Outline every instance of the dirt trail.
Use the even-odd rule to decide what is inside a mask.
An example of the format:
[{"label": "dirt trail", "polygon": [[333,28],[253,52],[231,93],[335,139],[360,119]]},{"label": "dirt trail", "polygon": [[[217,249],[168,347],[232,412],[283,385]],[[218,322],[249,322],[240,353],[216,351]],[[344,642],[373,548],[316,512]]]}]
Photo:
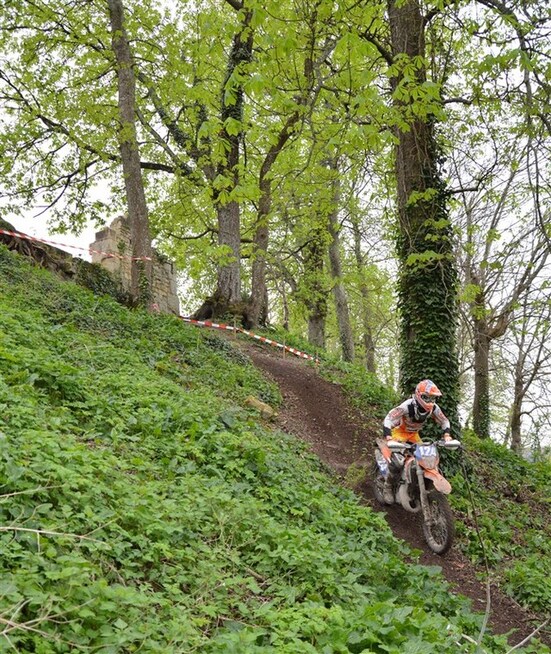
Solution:
[{"label": "dirt trail", "polygon": [[[283,357],[281,353],[248,343],[240,342],[240,346],[248,353],[255,365],[267,374],[280,388],[284,400],[275,422],[280,428],[307,441],[314,453],[342,478],[352,463],[366,463],[370,461],[375,439],[380,435],[380,424],[370,424],[359,410],[349,404],[339,386],[321,378],[311,366],[291,355]],[[477,578],[475,568],[455,546],[443,557],[434,554],[428,550],[423,538],[422,528],[417,515],[411,514],[397,506],[381,507],[374,498],[370,486],[366,485],[360,491],[366,503],[370,504],[375,510],[384,512],[387,520],[395,535],[423,553],[419,559],[422,564],[440,566],[445,577],[455,590],[471,599],[474,609],[484,612],[486,607],[486,586]],[[515,630],[510,639],[511,644],[517,643],[532,632],[534,616],[493,586],[491,594],[491,604],[490,627],[494,633],[504,633]]]}]

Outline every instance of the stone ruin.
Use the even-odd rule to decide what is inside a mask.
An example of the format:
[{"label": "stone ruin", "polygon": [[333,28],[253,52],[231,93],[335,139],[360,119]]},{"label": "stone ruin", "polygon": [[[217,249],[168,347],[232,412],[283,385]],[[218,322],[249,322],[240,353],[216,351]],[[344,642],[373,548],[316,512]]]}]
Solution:
[{"label": "stone ruin", "polygon": [[[92,263],[97,263],[110,272],[126,291],[130,290],[131,270],[131,262],[130,257],[132,248],[128,217],[120,216],[113,221],[109,226],[96,233],[96,240],[90,245],[90,249],[98,252],[92,252]],[[173,264],[159,253],[153,249],[153,269],[152,302],[155,309],[162,313],[172,313],[178,315],[180,311],[177,290],[177,283],[176,270]],[[117,253],[125,256],[124,258],[110,257],[106,253]]]},{"label": "stone ruin", "polygon": [[[99,251],[92,254],[92,264],[48,243],[37,240],[16,229],[13,225],[0,217],[0,230],[5,230],[5,234],[0,232],[0,243],[4,244],[11,250],[17,252],[66,280],[71,280],[99,293],[106,293],[123,303],[127,302],[131,276],[130,267],[131,240],[128,220],[124,217],[116,218],[110,226],[96,233],[96,240],[89,248]],[[175,266],[159,253],[153,250],[153,269],[152,308],[157,311],[179,315],[179,301],[177,293],[177,281]],[[118,253],[129,258],[110,257],[107,253]]]}]

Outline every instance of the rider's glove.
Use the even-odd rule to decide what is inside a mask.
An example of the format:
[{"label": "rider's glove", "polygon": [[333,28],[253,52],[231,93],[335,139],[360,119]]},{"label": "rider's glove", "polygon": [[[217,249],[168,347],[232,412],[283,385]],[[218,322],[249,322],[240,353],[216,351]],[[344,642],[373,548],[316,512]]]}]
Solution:
[{"label": "rider's glove", "polygon": [[446,433],[443,434],[443,440],[446,442],[452,440],[452,438],[450,434],[446,432]]}]

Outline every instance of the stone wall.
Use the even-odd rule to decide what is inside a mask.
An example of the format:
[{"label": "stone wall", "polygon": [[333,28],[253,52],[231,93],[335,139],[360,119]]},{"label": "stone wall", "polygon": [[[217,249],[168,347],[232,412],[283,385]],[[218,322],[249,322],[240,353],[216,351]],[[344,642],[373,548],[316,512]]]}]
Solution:
[{"label": "stone wall", "polygon": [[[106,269],[119,281],[125,290],[130,290],[131,270],[131,262],[130,258],[132,250],[129,225],[127,217],[118,217],[107,227],[96,233],[96,240],[89,246],[93,250],[108,253],[113,252],[126,256],[122,259],[114,258],[101,254],[92,252],[92,263],[97,263]],[[179,314],[179,301],[177,293],[177,282],[175,266],[153,250],[153,275],[152,302],[160,312]]]}]

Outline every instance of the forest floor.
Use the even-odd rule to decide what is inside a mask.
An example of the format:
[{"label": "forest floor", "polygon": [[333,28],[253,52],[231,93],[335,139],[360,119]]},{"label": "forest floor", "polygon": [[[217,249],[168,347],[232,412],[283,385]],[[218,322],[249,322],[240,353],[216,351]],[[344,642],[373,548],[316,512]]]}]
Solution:
[{"label": "forest floor", "polygon": [[[323,379],[312,366],[289,354],[282,356],[282,352],[267,349],[256,344],[238,341],[239,345],[251,358],[256,367],[264,371],[279,387],[284,400],[274,420],[278,427],[308,442],[312,451],[343,481],[350,464],[372,466],[372,454],[376,438],[380,437],[382,425],[368,418],[348,402],[339,385]],[[421,552],[419,563],[424,565],[439,566],[454,591],[470,598],[474,609],[482,612],[486,611],[487,597],[486,583],[480,579],[480,573],[455,545],[445,556],[436,555],[429,550],[424,541],[419,515],[409,513],[397,506],[382,507],[374,498],[371,486],[368,482],[356,489],[363,501],[377,511],[383,512],[395,536]],[[508,640],[514,645],[532,632],[535,617],[492,585],[489,626],[493,633],[500,634],[515,630]]]}]

